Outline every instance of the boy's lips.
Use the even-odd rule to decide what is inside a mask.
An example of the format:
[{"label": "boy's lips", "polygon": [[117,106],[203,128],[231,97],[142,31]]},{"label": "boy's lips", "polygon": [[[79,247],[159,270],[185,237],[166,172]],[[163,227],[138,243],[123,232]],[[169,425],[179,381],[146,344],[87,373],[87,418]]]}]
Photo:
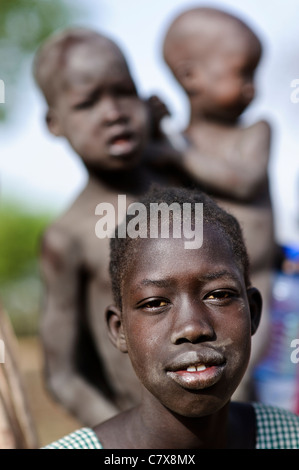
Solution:
[{"label": "boy's lips", "polygon": [[210,387],[219,381],[226,366],[226,361],[222,354],[212,349],[206,349],[200,352],[191,351],[176,357],[174,361],[166,368],[167,374],[174,381],[184,388],[191,390],[201,390]]},{"label": "boy's lips", "polygon": [[136,147],[137,141],[135,134],[131,132],[122,132],[110,138],[108,142],[110,155],[117,157],[120,157],[131,153]]}]

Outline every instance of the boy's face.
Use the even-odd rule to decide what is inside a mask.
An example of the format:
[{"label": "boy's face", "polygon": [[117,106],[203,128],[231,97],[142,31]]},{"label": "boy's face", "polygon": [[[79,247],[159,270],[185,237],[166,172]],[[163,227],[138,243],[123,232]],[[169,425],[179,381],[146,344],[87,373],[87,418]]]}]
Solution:
[{"label": "boy's face", "polygon": [[197,113],[201,116],[212,119],[234,120],[238,118],[253,99],[254,95],[254,74],[257,63],[257,59],[242,43],[234,44],[227,40],[223,45],[217,44],[205,45],[195,38],[185,42],[186,54],[190,53],[191,49],[192,60],[186,66],[185,74],[180,81],[188,93],[192,102],[193,113]]},{"label": "boy's face", "polygon": [[260,313],[260,297],[257,289],[246,289],[242,268],[235,262],[231,249],[214,227],[208,226],[204,232],[203,246],[198,250],[184,249],[184,239],[141,239],[125,277],[122,293],[122,335],[124,342],[120,349],[128,352],[136,373],[143,384],[164,406],[181,415],[191,417],[200,417],[216,411],[226,404],[237,387],[246,369],[250,353],[251,337],[257,326]]},{"label": "boy's face", "polygon": [[62,135],[67,139],[75,151],[83,160],[88,167],[102,169],[123,169],[129,167],[137,162],[141,155],[147,139],[147,113],[144,105],[137,95],[136,89],[124,60],[111,45],[92,42],[77,45],[72,47],[61,72],[59,88],[53,107],[49,109],[48,122],[50,130],[56,135]]}]

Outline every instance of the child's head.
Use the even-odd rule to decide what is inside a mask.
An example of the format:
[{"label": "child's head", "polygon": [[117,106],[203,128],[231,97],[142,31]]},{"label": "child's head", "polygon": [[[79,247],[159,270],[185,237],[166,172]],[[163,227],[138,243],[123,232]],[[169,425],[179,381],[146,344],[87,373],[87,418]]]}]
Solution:
[{"label": "child's head", "polygon": [[254,72],[260,60],[262,50],[260,41],[254,33],[243,21],[232,15],[217,9],[199,7],[187,11],[178,16],[171,25],[166,34],[163,48],[164,58],[170,69],[189,97],[192,110],[194,114],[207,119],[214,119],[235,120],[244,110],[252,100],[254,96]]},{"label": "child's head", "polygon": [[[110,338],[121,351],[129,353],[135,372],[148,391],[164,405],[174,412],[184,416],[194,417],[203,416],[219,409],[227,403],[240,382],[248,363],[250,353],[251,335],[257,330],[261,308],[261,299],[258,291],[250,286],[248,258],[240,227],[236,219],[217,206],[210,198],[197,191],[167,188],[154,190],[142,200],[149,218],[151,204],[178,203],[182,210],[188,206],[194,209],[196,203],[203,203],[203,243],[199,249],[186,249],[184,236],[176,238],[129,238],[112,238],[110,271],[116,306],[106,309]],[[194,215],[197,211],[192,211],[192,225],[194,226]],[[170,226],[174,225],[174,218],[170,219]]]},{"label": "child's head", "polygon": [[115,42],[96,32],[81,28],[73,28],[56,34],[45,42],[36,55],[34,66],[35,78],[48,103],[47,123],[50,130],[55,136],[64,136],[89,169],[121,169],[136,163],[142,152],[147,140],[148,117],[145,105],[139,98],[124,55]]}]

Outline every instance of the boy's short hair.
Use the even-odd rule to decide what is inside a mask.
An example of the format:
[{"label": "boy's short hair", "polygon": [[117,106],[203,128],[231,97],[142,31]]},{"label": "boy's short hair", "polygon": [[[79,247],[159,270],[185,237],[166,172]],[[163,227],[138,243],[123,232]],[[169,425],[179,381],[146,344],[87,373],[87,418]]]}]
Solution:
[{"label": "boy's short hair", "polygon": [[72,27],[55,33],[48,38],[40,47],[36,53],[33,65],[33,74],[36,82],[44,95],[49,106],[53,101],[56,94],[57,80],[57,72],[61,71],[66,62],[67,54],[71,48],[85,42],[92,41],[97,42],[101,41],[103,45],[108,45],[114,48],[116,53],[119,54],[120,59],[127,65],[124,55],[118,46],[114,41],[98,32],[91,29],[80,27]]},{"label": "boy's short hair", "polygon": [[[143,204],[147,210],[147,217],[150,218],[150,204],[154,203],[158,204],[165,203],[170,206],[173,203],[178,203],[182,209],[184,203],[203,203],[203,224],[207,223],[216,226],[230,245],[236,261],[240,265],[243,270],[245,283],[247,287],[250,285],[249,266],[249,259],[242,232],[240,225],[236,218],[223,209],[218,206],[215,201],[202,191],[196,189],[175,188],[166,188],[153,185],[149,191],[138,202]],[[110,239],[110,276],[112,284],[112,289],[115,303],[120,309],[122,304],[121,293],[122,284],[129,261],[130,257],[134,256],[134,248],[140,237],[134,238],[130,237],[126,231],[126,237],[118,236],[119,226],[115,229],[115,237]],[[134,216],[127,216],[122,223],[127,224]],[[194,210],[191,214],[192,220],[194,220]]]}]

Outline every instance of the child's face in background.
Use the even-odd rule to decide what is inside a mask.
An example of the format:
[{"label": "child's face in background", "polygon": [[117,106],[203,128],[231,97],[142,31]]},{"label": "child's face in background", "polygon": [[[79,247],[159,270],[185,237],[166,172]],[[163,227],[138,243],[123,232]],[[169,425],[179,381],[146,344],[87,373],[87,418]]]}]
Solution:
[{"label": "child's face in background", "polygon": [[[140,239],[132,261],[126,273],[122,291],[122,315],[123,329],[126,340],[126,347],[136,373],[143,384],[163,405],[182,416],[193,417],[200,417],[216,411],[226,404],[237,387],[246,369],[250,354],[251,336],[255,329],[253,325],[259,314],[259,308],[250,310],[251,289],[246,289],[242,267],[237,264],[228,244],[213,226],[208,226],[204,232],[204,239],[202,248],[194,250],[184,248],[184,239]],[[250,318],[255,316],[253,323]]]},{"label": "child's face in background", "polygon": [[68,55],[66,64],[61,72],[59,90],[50,115],[49,127],[54,134],[65,136],[75,151],[89,168],[102,169],[124,169],[137,163],[147,142],[147,113],[144,105],[137,95],[135,86],[124,61],[112,47],[91,42],[74,46]]},{"label": "child's face in background", "polygon": [[[195,38],[187,40],[182,47],[181,56],[191,57],[190,62],[186,61],[185,76],[180,81],[187,84],[186,89],[192,102],[192,112],[208,119],[233,120],[237,119],[251,102],[254,96],[254,74],[258,59],[255,53],[248,50],[248,45],[244,45],[242,40],[241,42],[227,39],[222,43],[218,41],[211,42],[211,41],[204,42]],[[184,46],[186,50],[184,54]]]},{"label": "child's face in background", "polygon": [[201,66],[200,60],[195,68],[195,74],[197,74],[199,94],[195,102],[196,109],[206,117],[225,119],[235,119],[239,117],[252,100],[254,95],[253,70],[244,54],[241,52],[226,56],[225,53],[218,58],[209,57]]}]

